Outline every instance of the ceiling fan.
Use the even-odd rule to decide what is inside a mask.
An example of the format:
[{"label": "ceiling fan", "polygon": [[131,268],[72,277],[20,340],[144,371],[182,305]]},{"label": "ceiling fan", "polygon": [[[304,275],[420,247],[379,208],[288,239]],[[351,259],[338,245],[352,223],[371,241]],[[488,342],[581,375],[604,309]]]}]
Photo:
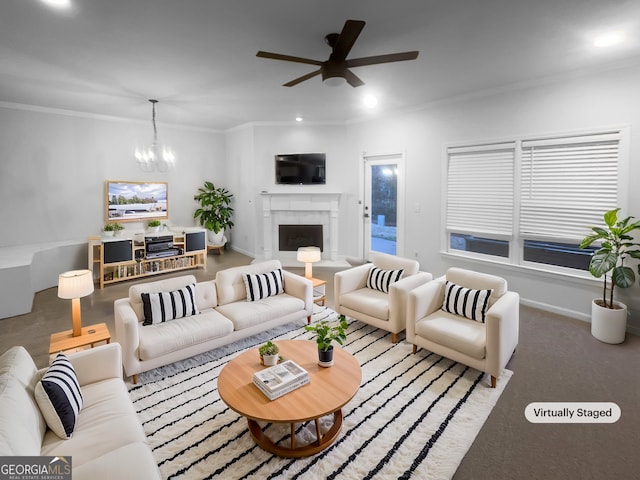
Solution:
[{"label": "ceiling fan", "polygon": [[340,34],[332,33],[325,36],[325,42],[332,48],[332,52],[327,61],[321,61],[299,57],[262,51],[258,51],[256,55],[258,57],[314,65],[321,67],[312,72],[288,82],[282,86],[291,87],[321,74],[323,81],[334,78],[342,78],[353,87],[363,86],[364,82],[348,69],[352,68],[377,64],[410,60],[416,59],[419,53],[418,51],[411,51],[399,53],[365,57],[347,60],[346,58],[364,27],[366,22],[358,20],[347,20]]}]

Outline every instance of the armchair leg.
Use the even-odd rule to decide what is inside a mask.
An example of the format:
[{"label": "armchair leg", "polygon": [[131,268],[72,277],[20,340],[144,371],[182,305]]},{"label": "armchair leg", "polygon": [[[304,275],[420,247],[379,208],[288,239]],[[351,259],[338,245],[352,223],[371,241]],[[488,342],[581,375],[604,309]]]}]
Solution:
[{"label": "armchair leg", "polygon": [[397,333],[391,333],[391,340],[393,344],[397,343],[398,339]]},{"label": "armchair leg", "polygon": [[137,384],[138,381],[137,374],[133,374],[135,375],[132,375],[132,380],[134,384]]},{"label": "armchair leg", "polygon": [[495,376],[491,376],[491,388],[496,388],[496,386],[497,380]]},{"label": "armchair leg", "polygon": [[417,353],[417,345],[413,344],[415,345],[412,345],[412,352],[413,354]]},{"label": "armchair leg", "polygon": [[310,324],[311,322],[311,316],[308,316],[307,319],[307,323]]}]

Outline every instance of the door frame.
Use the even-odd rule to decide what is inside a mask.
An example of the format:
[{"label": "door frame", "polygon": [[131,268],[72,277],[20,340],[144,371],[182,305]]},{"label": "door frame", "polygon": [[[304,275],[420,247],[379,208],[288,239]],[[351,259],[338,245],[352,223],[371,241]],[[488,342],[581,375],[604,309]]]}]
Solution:
[{"label": "door frame", "polygon": [[396,222],[396,255],[400,256],[404,256],[405,212],[405,152],[377,153],[370,153],[364,152],[361,154],[360,171],[360,199],[359,203],[360,209],[359,214],[362,221],[359,224],[359,249],[363,259],[370,261],[372,256],[367,244],[368,236],[370,233],[370,225],[371,217],[369,217],[368,224],[365,215],[365,207],[370,200],[367,182],[367,170],[370,165],[385,164],[392,162],[396,164],[398,169],[397,184],[397,194],[396,205],[397,209]]}]

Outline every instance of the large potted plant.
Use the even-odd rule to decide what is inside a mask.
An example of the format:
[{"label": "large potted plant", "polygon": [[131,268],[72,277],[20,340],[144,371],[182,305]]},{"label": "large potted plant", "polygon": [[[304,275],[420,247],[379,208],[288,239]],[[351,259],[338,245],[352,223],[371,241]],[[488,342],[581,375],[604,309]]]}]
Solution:
[{"label": "large potted plant", "polygon": [[341,314],[337,323],[332,324],[324,320],[312,325],[305,326],[305,330],[316,333],[316,340],[318,351],[319,360],[318,364],[323,367],[329,367],[333,365],[333,348],[332,341],[342,345],[346,337],[346,331],[348,327],[348,323],[343,315]]},{"label": "large potted plant", "polygon": [[[592,303],[591,334],[596,338],[604,342],[614,344],[623,342],[625,337],[627,316],[627,308],[625,304],[614,300],[614,291],[616,287],[623,288],[631,287],[635,282],[635,275],[633,269],[625,264],[627,257],[640,259],[640,243],[635,242],[631,232],[635,230],[640,230],[640,222],[633,222],[631,216],[618,220],[618,213],[620,209],[616,208],[605,213],[604,217],[605,227],[592,227],[594,234],[587,236],[581,243],[580,248],[586,248],[597,242],[602,246],[594,252],[590,261],[589,270],[594,277],[599,278],[604,277],[602,298],[594,299]],[[609,275],[610,281],[606,280]],[[640,265],[638,269],[640,275]]]},{"label": "large potted plant", "polygon": [[229,230],[234,224],[231,219],[233,213],[233,209],[230,205],[233,195],[226,189],[222,187],[216,187],[212,182],[206,181],[203,187],[198,188],[198,192],[193,199],[201,203],[194,213],[194,218],[199,220],[200,225],[209,230],[209,243],[213,245],[222,245],[225,230]]}]

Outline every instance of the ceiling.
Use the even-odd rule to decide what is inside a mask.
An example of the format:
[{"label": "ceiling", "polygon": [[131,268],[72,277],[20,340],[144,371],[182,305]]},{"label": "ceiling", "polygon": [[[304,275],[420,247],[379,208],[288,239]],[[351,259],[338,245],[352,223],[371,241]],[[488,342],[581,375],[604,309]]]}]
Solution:
[{"label": "ceiling", "polygon": [[[157,112],[158,123],[185,125],[223,131],[248,122],[290,122],[298,115],[311,122],[344,122],[447,100],[589,72],[640,63],[640,0],[349,0],[73,0],[70,10],[55,10],[36,0],[3,0],[0,9],[0,102],[32,105],[149,121],[151,110],[148,98],[158,99]],[[420,50],[418,60],[352,69],[366,84],[361,87],[323,85],[319,76],[289,89],[281,84],[315,70],[314,66],[257,58],[258,49],[325,61],[331,50],[323,41],[326,34],[340,31],[347,18],[368,22],[348,58]],[[596,49],[592,44],[594,35],[614,29],[625,30],[626,42],[614,48]],[[380,100],[376,111],[366,111],[361,102],[365,92],[374,92]]]}]

